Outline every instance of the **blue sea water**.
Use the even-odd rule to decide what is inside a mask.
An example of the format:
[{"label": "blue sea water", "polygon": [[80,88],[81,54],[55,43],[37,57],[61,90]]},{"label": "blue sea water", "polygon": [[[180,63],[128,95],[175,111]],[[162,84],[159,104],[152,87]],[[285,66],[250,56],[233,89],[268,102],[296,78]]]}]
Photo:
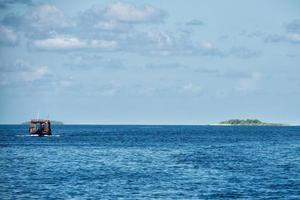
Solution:
[{"label": "blue sea water", "polygon": [[50,137],[33,137],[27,136],[28,127],[24,126],[2,125],[0,129],[0,199],[137,199],[300,199],[300,127],[247,127],[219,126],[93,126],[69,125],[53,127],[54,136]]}]

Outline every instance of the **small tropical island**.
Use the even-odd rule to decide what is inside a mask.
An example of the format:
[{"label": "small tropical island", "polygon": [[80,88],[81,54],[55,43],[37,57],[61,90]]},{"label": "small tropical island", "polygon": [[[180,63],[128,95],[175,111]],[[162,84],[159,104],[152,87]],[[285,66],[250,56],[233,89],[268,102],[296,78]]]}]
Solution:
[{"label": "small tropical island", "polygon": [[[57,121],[51,120],[51,125],[64,125],[64,123],[60,121]],[[23,122],[22,125],[29,125],[30,123],[30,121],[26,121],[28,122]]]},{"label": "small tropical island", "polygon": [[229,120],[220,122],[216,125],[224,125],[241,126],[288,126],[288,124],[279,123],[275,123],[263,122],[257,119],[231,119]]}]

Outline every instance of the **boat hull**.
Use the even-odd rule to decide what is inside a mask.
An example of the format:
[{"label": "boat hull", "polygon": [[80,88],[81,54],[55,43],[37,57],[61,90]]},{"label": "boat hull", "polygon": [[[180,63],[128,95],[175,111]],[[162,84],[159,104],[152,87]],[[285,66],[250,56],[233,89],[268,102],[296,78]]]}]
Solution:
[{"label": "boat hull", "polygon": [[29,134],[33,136],[40,136],[38,137],[47,136],[51,136],[52,134],[51,128],[51,124],[49,120],[31,120],[31,122],[29,128]]}]

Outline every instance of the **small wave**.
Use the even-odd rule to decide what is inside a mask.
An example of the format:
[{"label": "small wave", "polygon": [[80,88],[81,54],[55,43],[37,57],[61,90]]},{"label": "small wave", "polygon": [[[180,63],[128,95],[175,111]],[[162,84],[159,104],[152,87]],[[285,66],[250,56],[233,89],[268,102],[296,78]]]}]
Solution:
[{"label": "small wave", "polygon": [[48,135],[40,136],[36,134],[32,134],[34,135],[16,135],[16,137],[60,137],[60,135]]},{"label": "small wave", "polygon": [[16,135],[16,137],[25,137],[30,135]]}]

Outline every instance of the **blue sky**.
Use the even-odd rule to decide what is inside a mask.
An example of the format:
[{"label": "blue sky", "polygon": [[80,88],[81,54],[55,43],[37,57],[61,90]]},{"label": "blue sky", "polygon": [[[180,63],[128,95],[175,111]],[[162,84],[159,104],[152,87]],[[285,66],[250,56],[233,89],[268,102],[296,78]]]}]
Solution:
[{"label": "blue sky", "polygon": [[38,112],[41,118],[48,118],[70,123],[113,124],[208,124],[232,118],[256,118],[266,121],[283,122],[300,125],[300,11],[300,2],[295,0],[279,1],[232,1],[157,1],[105,1],[87,0],[78,2],[55,0],[50,1],[0,0],[0,123],[18,123],[35,118]]}]

